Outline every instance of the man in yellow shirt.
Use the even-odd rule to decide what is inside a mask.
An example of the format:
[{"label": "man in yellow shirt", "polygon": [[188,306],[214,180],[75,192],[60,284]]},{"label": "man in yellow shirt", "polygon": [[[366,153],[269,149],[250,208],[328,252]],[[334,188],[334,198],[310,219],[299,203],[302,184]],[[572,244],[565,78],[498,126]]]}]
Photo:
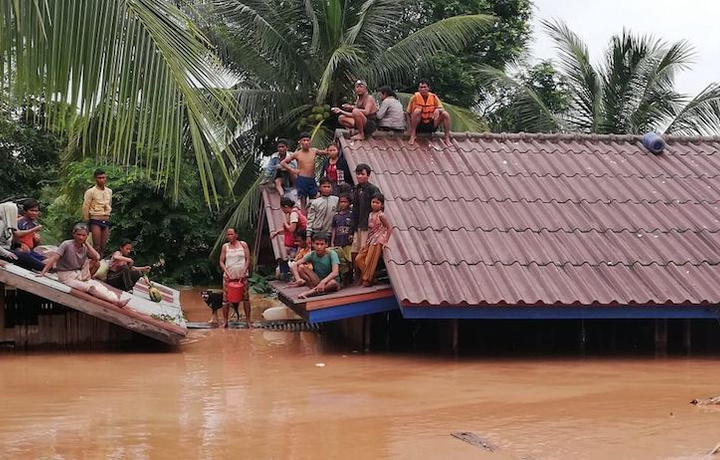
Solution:
[{"label": "man in yellow shirt", "polygon": [[450,126],[451,122],[449,113],[443,109],[442,103],[435,93],[430,92],[429,82],[426,80],[419,80],[418,90],[410,100],[408,105],[407,112],[410,119],[410,135],[409,144],[414,145],[416,133],[432,133],[436,131],[442,122],[444,133],[444,141],[449,144],[450,136]]},{"label": "man in yellow shirt", "polygon": [[108,241],[112,196],[112,190],[106,187],[107,177],[104,170],[98,168],[94,173],[96,185],[85,192],[83,207],[83,219],[87,222],[91,232],[93,247],[101,256],[103,255]]}]

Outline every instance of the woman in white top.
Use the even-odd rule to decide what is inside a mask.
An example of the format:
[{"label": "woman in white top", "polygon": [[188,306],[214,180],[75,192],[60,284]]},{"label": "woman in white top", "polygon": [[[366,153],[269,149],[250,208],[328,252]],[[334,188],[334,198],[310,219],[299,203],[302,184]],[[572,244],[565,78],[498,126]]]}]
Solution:
[{"label": "woman in white top", "polygon": [[[247,243],[237,239],[237,234],[234,228],[227,228],[226,235],[227,242],[222,247],[219,263],[223,273],[223,304],[222,308],[224,319],[223,327],[228,327],[230,304],[227,297],[227,284],[232,281],[238,281],[244,284],[244,292],[243,307],[248,327],[251,328],[250,315],[250,308],[249,295],[247,283],[250,261],[250,253]],[[216,312],[213,312],[214,318],[210,320],[216,319]]]}]

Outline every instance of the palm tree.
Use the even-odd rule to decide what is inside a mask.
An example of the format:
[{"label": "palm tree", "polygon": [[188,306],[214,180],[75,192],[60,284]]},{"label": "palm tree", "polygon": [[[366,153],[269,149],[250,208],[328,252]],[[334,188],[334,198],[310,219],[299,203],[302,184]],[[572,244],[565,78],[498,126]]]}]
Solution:
[{"label": "palm tree", "polygon": [[570,110],[559,116],[544,105],[541,98],[530,88],[521,85],[500,71],[486,68],[483,73],[491,79],[514,87],[521,95],[514,109],[523,121],[527,131],[560,131],[594,133],[642,133],[653,131],[679,135],[717,134],[720,126],[720,85],[712,83],[693,98],[675,90],[675,79],[679,71],[688,69],[694,57],[694,51],[688,42],[682,41],[670,44],[648,36],[636,36],[627,31],[613,37],[601,63],[592,65],[587,45],[561,21],[544,21],[543,26],[554,41],[559,54],[558,58],[559,70],[570,91],[571,99]]},{"label": "palm tree", "polygon": [[[356,79],[366,80],[371,88],[390,83],[396,87],[409,87],[424,58],[440,51],[453,51],[462,49],[478,34],[494,23],[494,18],[484,15],[457,16],[433,23],[404,38],[401,32],[405,2],[401,0],[208,0],[196,3],[208,35],[224,61],[241,78],[236,88],[242,128],[256,134],[259,145],[281,135],[294,135],[301,131],[311,131],[315,145],[326,145],[332,140],[335,124],[329,116],[330,106],[340,105],[351,93]],[[229,219],[227,225],[243,228],[253,225],[257,216],[260,183],[246,170],[238,181],[254,182]],[[470,111],[445,104],[446,109],[451,112],[454,131],[482,131],[486,129],[484,121]]]},{"label": "palm tree", "polygon": [[[328,126],[329,106],[339,104],[352,93],[353,81],[362,78],[372,87],[393,83],[398,87],[406,86],[417,72],[419,60],[442,50],[460,50],[474,37],[493,23],[493,18],[485,15],[456,16],[434,23],[400,40],[404,2],[396,0],[211,0],[211,38],[218,46],[227,63],[242,77],[237,90],[239,108],[245,119],[262,136],[308,129],[325,142],[332,133]],[[480,119],[467,111],[451,108],[455,130],[481,130],[484,126]]]},{"label": "palm tree", "polygon": [[189,152],[195,156],[205,196],[209,203],[215,191],[211,165],[216,164],[228,179],[227,160],[236,161],[224,148],[231,132],[226,128],[226,120],[235,118],[235,106],[228,80],[217,57],[210,52],[209,43],[192,21],[169,0],[25,0],[0,2],[0,98],[6,98],[18,106],[43,105],[49,127],[69,134],[71,147],[83,154],[93,154],[101,161],[129,165],[141,165],[156,176],[160,184],[169,184],[177,194],[183,155]]}]

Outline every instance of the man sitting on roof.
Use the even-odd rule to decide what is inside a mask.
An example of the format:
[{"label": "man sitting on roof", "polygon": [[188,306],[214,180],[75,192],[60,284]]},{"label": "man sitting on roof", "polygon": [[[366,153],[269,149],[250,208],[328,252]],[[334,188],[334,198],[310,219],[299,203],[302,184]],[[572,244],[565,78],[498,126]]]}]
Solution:
[{"label": "man sitting on roof", "polygon": [[442,122],[444,133],[444,139],[447,144],[450,138],[450,128],[451,122],[449,113],[443,109],[442,103],[435,93],[430,92],[430,86],[427,80],[423,79],[419,81],[418,90],[410,100],[408,105],[407,112],[410,118],[410,135],[409,144],[414,144],[416,133],[432,133],[436,131]]},{"label": "man sitting on roof", "polygon": [[376,102],[372,95],[368,91],[366,82],[362,80],[358,80],[355,84],[355,91],[357,98],[354,105],[348,104],[343,104],[341,109],[336,107],[332,108],[332,112],[339,115],[338,121],[343,126],[347,128],[355,128],[358,132],[350,140],[364,140],[366,135],[370,135],[376,128],[375,116],[378,110]]},{"label": "man sitting on roof", "polygon": [[384,86],[379,89],[379,95],[381,102],[380,107],[376,115],[378,128],[380,130],[397,132],[401,133],[405,131],[406,127],[404,111],[402,105],[398,99],[396,94],[390,86]]},{"label": "man sitting on roof", "polygon": [[99,281],[91,279],[88,259],[99,261],[101,256],[87,241],[88,231],[87,224],[79,223],[73,227],[73,239],[64,241],[48,258],[42,272],[37,276],[45,276],[49,270],[56,267],[59,281],[74,289],[84,292],[122,308],[129,302],[129,298],[124,299],[114,293]]}]

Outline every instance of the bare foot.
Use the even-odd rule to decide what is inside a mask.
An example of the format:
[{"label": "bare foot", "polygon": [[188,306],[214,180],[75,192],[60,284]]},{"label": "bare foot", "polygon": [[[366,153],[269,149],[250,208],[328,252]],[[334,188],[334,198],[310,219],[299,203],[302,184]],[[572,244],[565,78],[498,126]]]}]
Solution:
[{"label": "bare foot", "polygon": [[224,328],[228,328],[228,322],[224,322],[222,326]]},{"label": "bare foot", "polygon": [[444,140],[444,143],[448,146],[452,145],[451,144],[450,138],[449,135],[447,136],[445,136],[443,140]]},{"label": "bare foot", "polygon": [[297,297],[301,299],[305,299],[307,298],[311,295],[315,293],[316,292],[315,288],[310,290],[302,293]]},{"label": "bare foot", "polygon": [[414,145],[415,143],[415,135],[411,135],[409,140],[408,143],[410,145]]},{"label": "bare foot", "polygon": [[373,284],[369,281],[363,281],[362,284],[363,287],[371,287],[372,285]]},{"label": "bare foot", "polygon": [[358,133],[350,138],[350,140],[365,140],[365,138],[364,134],[360,133]]},{"label": "bare foot", "polygon": [[130,299],[118,299],[117,304],[118,307],[123,308],[129,303]]},{"label": "bare foot", "polygon": [[249,329],[253,329],[252,322],[248,320],[246,323],[247,323],[247,328]]}]

